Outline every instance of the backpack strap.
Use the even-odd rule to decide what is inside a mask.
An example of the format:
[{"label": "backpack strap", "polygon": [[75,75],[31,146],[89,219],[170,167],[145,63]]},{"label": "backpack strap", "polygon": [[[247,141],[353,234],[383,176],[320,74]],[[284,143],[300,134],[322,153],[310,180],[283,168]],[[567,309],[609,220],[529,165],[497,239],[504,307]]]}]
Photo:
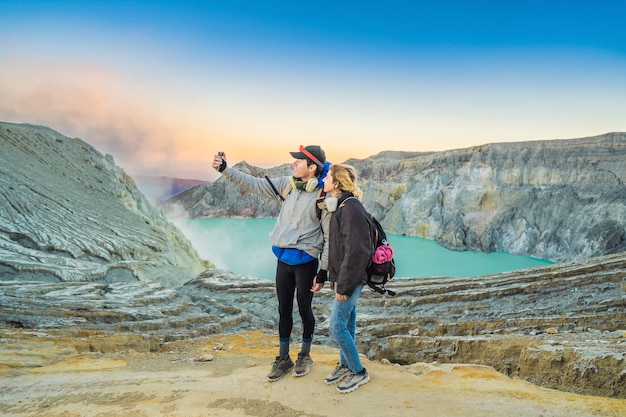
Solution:
[{"label": "backpack strap", "polygon": [[327,193],[322,189],[321,188],[320,191],[316,200],[316,206],[315,206],[318,219],[321,220],[322,214],[322,207],[324,207],[324,201]]},{"label": "backpack strap", "polygon": [[383,296],[383,298],[387,296],[387,295],[391,296],[395,296],[397,292],[390,290],[387,289],[383,286],[378,286],[374,284],[368,280],[367,284],[372,291],[379,293]]},{"label": "backpack strap", "polygon": [[353,196],[349,196],[351,197],[348,197],[340,204],[338,208],[342,208],[345,205],[348,200],[353,199],[357,200],[357,201],[359,200],[355,197]]},{"label": "backpack strap", "polygon": [[290,184],[292,183],[288,183],[282,191],[281,195],[282,201],[284,201],[293,188],[294,187]]},{"label": "backpack strap", "polygon": [[[282,204],[285,200],[287,196],[294,187],[289,183],[285,186],[281,193],[277,190],[274,184],[266,174],[265,179],[267,180],[275,194],[278,201]],[[321,187],[316,202],[316,211],[318,219],[321,219],[321,215],[322,211],[319,205],[320,202],[323,202],[326,193]]]},{"label": "backpack strap", "polygon": [[[290,190],[288,190],[285,194],[285,189],[286,191],[287,187],[283,190],[283,194],[279,193],[274,184],[266,174],[265,178],[271,187],[278,201],[282,204],[285,200],[286,196]],[[291,188],[291,184],[288,184],[288,187]]]},{"label": "backpack strap", "polygon": [[353,199],[359,201],[356,197],[352,196],[351,196],[347,198],[336,208],[338,209],[334,212],[338,222],[340,220],[341,210],[345,205],[348,200]]}]

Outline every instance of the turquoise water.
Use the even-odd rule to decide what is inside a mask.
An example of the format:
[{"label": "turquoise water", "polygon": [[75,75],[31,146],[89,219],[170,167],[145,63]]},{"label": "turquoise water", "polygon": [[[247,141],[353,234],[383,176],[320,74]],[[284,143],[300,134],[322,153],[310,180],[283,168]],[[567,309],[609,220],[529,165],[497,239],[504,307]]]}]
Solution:
[{"label": "turquoise water", "polygon": [[[207,219],[178,220],[174,222],[192,242],[201,257],[214,263],[217,267],[230,270],[240,275],[250,276],[264,279],[273,280],[275,275],[276,260],[271,251],[269,240],[269,234],[275,223],[275,219],[250,219],[211,218]],[[552,262],[540,259],[501,253],[460,252],[447,250],[433,241],[420,238],[395,235],[388,236],[394,249],[397,266],[397,277],[419,277],[448,276],[452,277],[473,276],[502,272],[551,264]]]}]

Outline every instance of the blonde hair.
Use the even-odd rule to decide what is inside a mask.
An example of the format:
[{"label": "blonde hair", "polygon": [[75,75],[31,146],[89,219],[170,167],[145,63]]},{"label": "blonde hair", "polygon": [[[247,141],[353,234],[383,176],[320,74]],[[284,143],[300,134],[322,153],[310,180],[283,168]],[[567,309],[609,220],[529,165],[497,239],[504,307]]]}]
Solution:
[{"label": "blonde hair", "polygon": [[357,199],[361,200],[363,196],[363,192],[357,185],[357,176],[355,168],[353,166],[345,164],[334,164],[329,168],[334,181],[338,183],[339,189],[343,192],[351,192]]}]

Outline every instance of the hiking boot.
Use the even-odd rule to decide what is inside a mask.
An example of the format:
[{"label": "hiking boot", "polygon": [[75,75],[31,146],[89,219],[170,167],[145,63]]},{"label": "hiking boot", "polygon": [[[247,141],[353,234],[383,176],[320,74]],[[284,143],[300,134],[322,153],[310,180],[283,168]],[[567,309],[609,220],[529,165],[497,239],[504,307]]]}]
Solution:
[{"label": "hiking boot", "polygon": [[293,375],[297,377],[303,376],[309,373],[310,370],[314,363],[312,359],[309,354],[303,355],[298,353],[298,357],[295,363],[295,366],[293,371]]},{"label": "hiking boot", "polygon": [[353,373],[346,379],[342,383],[338,385],[337,390],[342,393],[348,393],[353,391],[357,389],[361,385],[367,383],[370,379],[369,375],[364,367],[364,369],[358,373]]},{"label": "hiking boot", "polygon": [[267,377],[267,380],[273,382],[278,380],[291,370],[295,366],[291,358],[286,359],[281,359],[280,356],[277,356],[272,366],[271,371]]},{"label": "hiking boot", "polygon": [[339,362],[333,372],[325,377],[325,384],[331,385],[339,382],[345,377],[351,374],[351,372],[347,365],[341,364]]}]

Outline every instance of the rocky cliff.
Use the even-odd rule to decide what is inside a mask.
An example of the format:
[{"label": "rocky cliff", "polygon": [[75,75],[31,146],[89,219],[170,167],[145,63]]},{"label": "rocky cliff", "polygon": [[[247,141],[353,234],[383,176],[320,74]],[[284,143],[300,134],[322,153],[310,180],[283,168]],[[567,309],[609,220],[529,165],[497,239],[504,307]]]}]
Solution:
[{"label": "rocky cliff", "polygon": [[[44,127],[0,123],[0,366],[0,370],[12,372],[54,363],[64,358],[91,352],[113,353],[120,350],[156,352],[168,342],[245,329],[264,330],[276,336],[276,299],[272,282],[235,276],[230,272],[209,268],[179,231],[138,192],[133,182],[113,161],[79,139],[71,139]],[[626,399],[626,252],[509,273],[471,278],[398,279],[391,284],[399,295],[386,299],[365,290],[358,306],[359,350],[373,359],[387,359],[400,364],[419,362],[462,362],[489,365],[507,375],[565,391]],[[358,166],[366,179],[372,210],[385,206],[381,198],[389,199],[395,208],[412,183],[399,179],[397,166],[393,177],[385,171],[391,162],[403,165],[435,155],[405,155],[383,154],[372,158],[366,166]],[[204,206],[198,206],[198,214],[259,215],[271,213],[273,201],[266,201],[256,213],[225,211],[238,197],[223,183],[185,192],[204,197]],[[315,296],[314,305],[317,322],[315,344],[333,345],[327,328],[333,294],[327,289]],[[383,173],[387,179],[378,195],[374,183]],[[403,192],[396,195],[382,190],[393,186],[394,180]],[[299,340],[299,325],[296,313],[293,340]],[[210,207],[226,199],[229,205],[216,209]],[[45,353],[27,346],[46,344]],[[264,173],[248,167],[256,176]],[[386,221],[391,222],[392,212],[387,212]],[[275,169],[289,172],[286,165]]]},{"label": "rocky cliff", "polygon": [[[501,251],[562,262],[626,251],[626,133],[611,133],[599,136],[579,139],[490,144],[471,148],[432,153],[385,152],[363,160],[353,159],[346,161],[357,168],[365,193],[364,204],[391,233],[404,234],[435,240],[449,249],[490,252]],[[256,217],[276,215],[278,206],[274,203],[261,202],[249,196],[244,199],[240,190],[220,178],[213,184],[204,185],[172,199],[170,203],[180,203],[193,217],[234,215]],[[241,164],[241,169],[254,174],[277,174],[285,171],[284,166],[268,171]]]},{"label": "rocky cliff", "polygon": [[168,222],[164,214],[153,207],[137,189],[132,178],[114,163],[112,156],[104,156],[80,139],[66,137],[48,128],[36,126],[0,123],[0,279],[57,282],[80,281],[132,282],[136,280],[181,283],[193,277],[210,265],[199,258],[195,250],[181,232]]}]

